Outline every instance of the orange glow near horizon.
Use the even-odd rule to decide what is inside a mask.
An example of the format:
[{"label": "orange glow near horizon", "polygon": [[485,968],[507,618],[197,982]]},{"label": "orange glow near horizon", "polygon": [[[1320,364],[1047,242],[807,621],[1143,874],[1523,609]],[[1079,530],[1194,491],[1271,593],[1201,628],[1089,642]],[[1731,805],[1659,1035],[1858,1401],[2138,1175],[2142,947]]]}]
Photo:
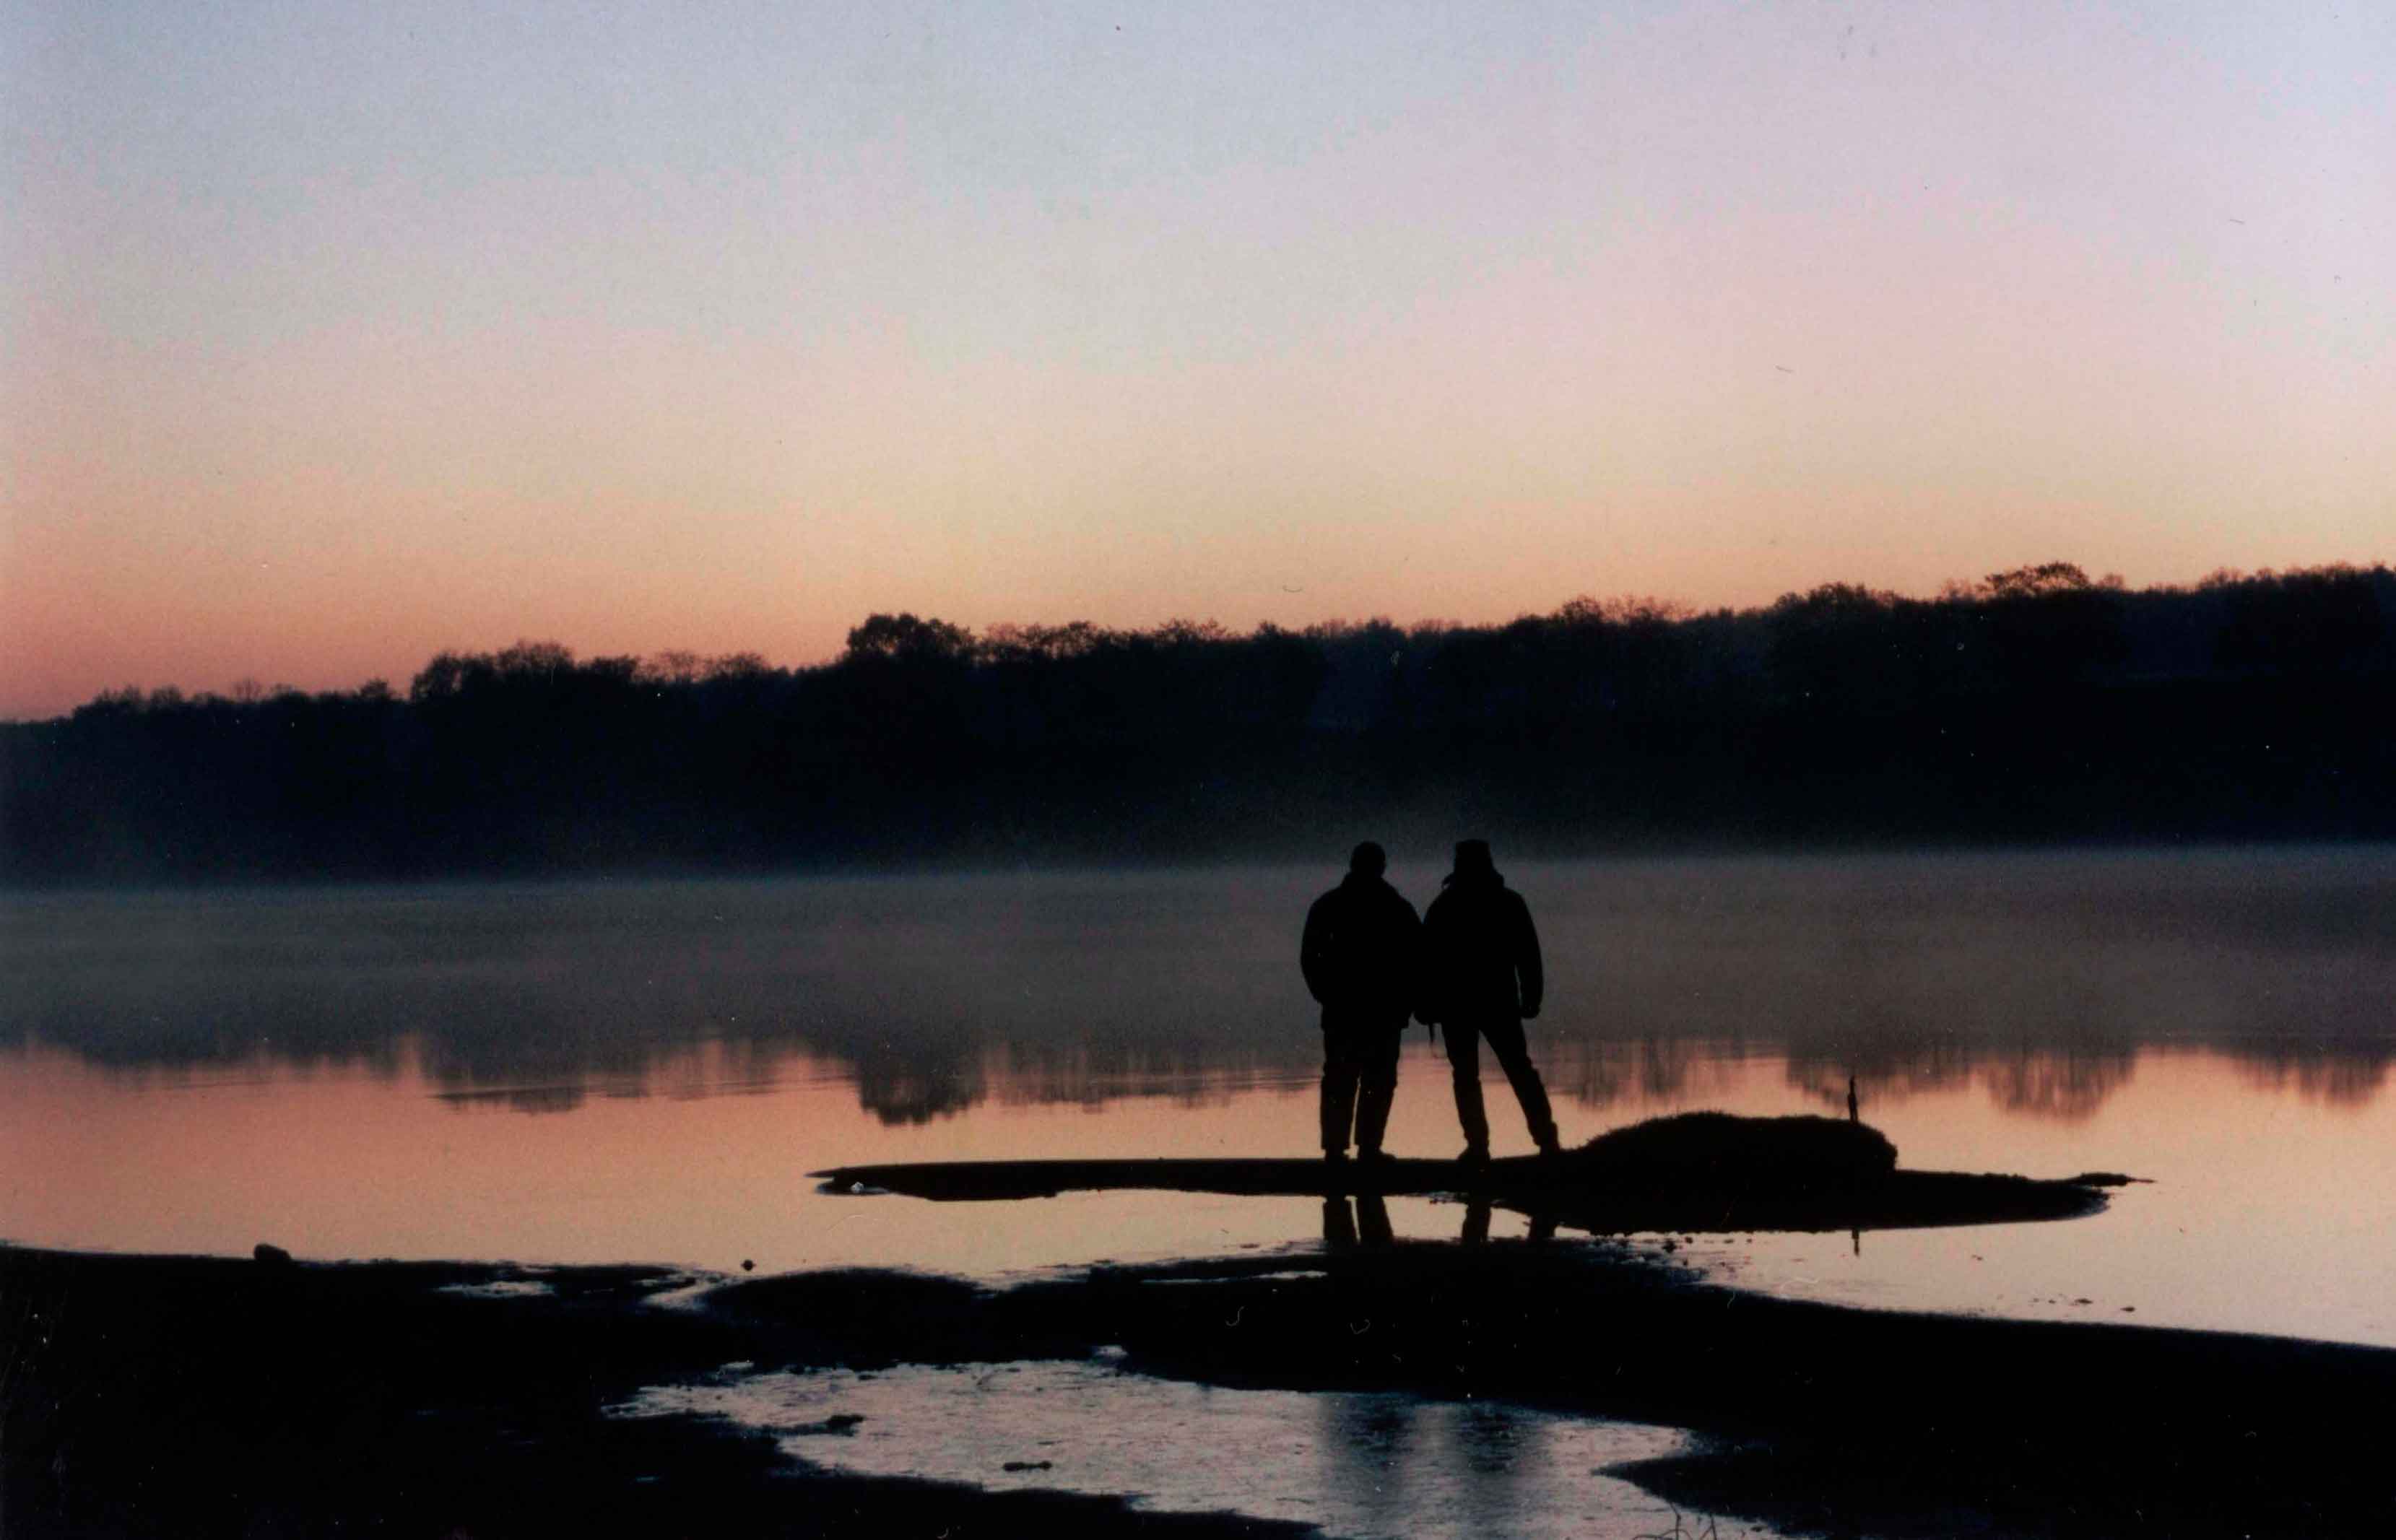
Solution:
[{"label": "orange glow near horizon", "polygon": [[909,610],[962,623],[1506,619],[1591,592],[1744,607],[1834,579],[1911,592],[2049,559],[2147,583],[2394,555],[2396,199],[2381,151],[2396,139],[2396,20],[2367,9],[2297,21],[2256,0],[2151,25],[2063,5],[1827,25],[1812,7],[1705,4],[1485,22],[1424,4],[1294,30],[1274,7],[1235,5],[1198,17],[897,8],[808,20],[732,0],[708,28],[533,10],[413,30],[337,7],[283,20],[31,5],[0,23],[12,85],[0,145],[17,211],[0,253],[0,718],[50,715],[112,687],[402,684],[433,652],[553,638],[583,654],[756,651],[785,666],[824,660],[867,613]]},{"label": "orange glow near horizon", "polygon": [[[805,1174],[830,1165],[949,1160],[1306,1156],[1313,1129],[1311,1081],[1217,1076],[1183,1097],[1135,1096],[1086,1104],[1013,1095],[998,1064],[992,1100],[920,1123],[884,1123],[859,1108],[857,1083],[835,1063],[794,1053],[763,1064],[716,1044],[677,1055],[641,1075],[598,1079],[572,1111],[522,1111],[500,1098],[445,1099],[405,1055],[393,1070],[259,1065],[193,1074],[115,1075],[52,1050],[1,1053],[0,1234],[21,1244],[237,1255],[265,1239],[313,1258],[406,1257],[739,1267],[898,1266],[987,1277],[1032,1268],[1311,1243],[1319,1223],[1316,1201],[1125,1192],[1004,1204],[825,1196]],[[2230,1056],[2205,1051],[2140,1050],[2099,1103],[2067,1113],[2017,1107],[1984,1074],[1898,1094],[1866,1085],[1866,1120],[1893,1137],[1908,1168],[2058,1175],[2122,1167],[2156,1183],[2118,1191],[2108,1214],[2074,1222],[1869,1234],[1853,1258],[1842,1236],[1703,1237],[1688,1255],[1749,1287],[1856,1303],[2092,1320],[2133,1306],[2140,1322],[2396,1343],[2376,1282],[2396,1260],[2388,1213],[2396,1101],[2380,1089],[2355,1098],[2262,1083]],[[1784,1059],[1758,1055],[1710,1060],[1680,1090],[1595,1104],[1562,1095],[1555,1108],[1568,1144],[1657,1113],[1703,1107],[1766,1116],[1822,1109]],[[1450,1154],[1456,1136],[1443,1061],[1415,1039],[1403,1066],[1390,1148],[1408,1156]],[[1401,1199],[1391,1205],[1401,1236],[1453,1240],[1463,1206]],[[1500,1154],[1529,1148],[1501,1079],[1486,1085]]]}]

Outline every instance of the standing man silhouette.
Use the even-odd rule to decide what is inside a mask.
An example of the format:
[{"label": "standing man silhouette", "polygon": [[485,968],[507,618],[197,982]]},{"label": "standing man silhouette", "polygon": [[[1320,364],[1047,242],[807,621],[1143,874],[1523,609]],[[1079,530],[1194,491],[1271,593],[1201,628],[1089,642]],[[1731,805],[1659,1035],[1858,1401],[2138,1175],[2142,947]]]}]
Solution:
[{"label": "standing man silhouette", "polygon": [[1426,1023],[1445,1026],[1456,1103],[1468,1145],[1459,1159],[1470,1165],[1487,1162],[1489,1133],[1479,1076],[1479,1042],[1484,1038],[1506,1073],[1541,1154],[1556,1154],[1559,1140],[1543,1082],[1529,1057],[1522,1022],[1538,1016],[1545,986],[1538,942],[1527,906],[1497,871],[1486,841],[1464,840],[1455,846],[1455,868],[1429,909],[1424,921],[1425,991],[1418,1012]]},{"label": "standing man silhouette", "polygon": [[1415,999],[1420,923],[1414,909],[1383,877],[1387,858],[1381,845],[1368,841],[1354,846],[1347,877],[1311,906],[1302,933],[1300,966],[1311,993],[1321,1005],[1324,1056],[1320,1099],[1321,1141],[1326,1161],[1345,1161],[1351,1122],[1360,1161],[1376,1162],[1384,1158],[1381,1147],[1393,1096],[1401,1042]]}]

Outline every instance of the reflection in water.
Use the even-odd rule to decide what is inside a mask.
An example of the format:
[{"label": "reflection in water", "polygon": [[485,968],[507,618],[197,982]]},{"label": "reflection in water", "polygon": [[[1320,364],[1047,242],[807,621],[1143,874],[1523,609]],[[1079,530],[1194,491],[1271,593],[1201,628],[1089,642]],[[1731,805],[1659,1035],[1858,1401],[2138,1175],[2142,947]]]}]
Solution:
[{"label": "reflection in water", "polygon": [[535,1114],[571,1112],[581,1107],[587,1099],[587,1093],[579,1085],[504,1090],[452,1090],[436,1093],[440,1099],[455,1105],[499,1104],[513,1111]]},{"label": "reflection in water", "polygon": [[1391,1244],[1394,1236],[1385,1200],[1378,1193],[1360,1193],[1352,1199],[1338,1195],[1326,1196],[1323,1209],[1323,1239],[1326,1250],[1344,1251]]},{"label": "reflection in water", "polygon": [[2137,1053],[2129,1047],[2092,1049],[2073,1046],[1972,1048],[1939,1043],[1907,1055],[1884,1045],[1857,1061],[1824,1059],[1792,1052],[1789,1069],[1790,1082],[1830,1112],[1846,1108],[1849,1084],[1858,1087],[1861,1109],[1867,1117],[1874,1103],[1899,1102],[1919,1094],[1946,1094],[1977,1082],[1999,1107],[2011,1113],[2070,1122],[2091,1118],[2135,1073]]},{"label": "reflection in water", "polygon": [[[762,1068],[755,1055],[718,1043],[659,1064],[646,1096],[621,1080],[594,1081],[573,1111],[528,1118],[513,1109],[566,1103],[524,1085],[461,1098],[402,1061],[401,1076],[255,1065],[158,1076],[147,1091],[75,1055],[46,1048],[0,1057],[0,1235],[25,1244],[244,1255],[262,1240],[306,1256],[448,1256],[761,1267],[908,1266],[988,1277],[1113,1258],[1224,1255],[1248,1248],[1494,1239],[1489,1211],[1416,1199],[1354,1201],[1098,1192],[1016,1204],[950,1204],[821,1193],[803,1174],[838,1163],[953,1160],[1290,1155],[1311,1145],[1313,1100],[1300,1082],[1259,1085],[1189,1109],[1127,1102],[994,1105],[922,1123],[893,1123],[863,1109],[846,1066],[794,1054]],[[2396,1258],[2396,1098],[2341,1105],[2266,1089],[2221,1053],[2146,1050],[2099,1113],[2073,1122],[2011,1111],[1976,1082],[1864,1108],[1915,1168],[2055,1175],[2115,1169],[2151,1178],[2086,1221],[1972,1231],[1877,1231],[1872,1255],[1825,1235],[1681,1239],[1681,1255],[1754,1286],[1869,1305],[2081,1319],[2134,1310],[2136,1322],[2281,1332],[2396,1345],[2385,1281]],[[1452,1149],[1453,1116],[1432,1049],[1418,1041],[1403,1068],[1391,1148],[1408,1155]],[[1782,1060],[1726,1057],[1731,1082],[1711,1101],[1756,1116],[1822,1109]],[[1573,1141],[1670,1105],[1586,1109],[1565,1101],[1557,1109]]]},{"label": "reflection in water", "polygon": [[[1138,1509],[1242,1515],[1368,1540],[1563,1539],[1659,1533],[1671,1523],[1667,1505],[1605,1470],[1684,1451],[1685,1437],[1671,1428],[1567,1416],[1490,1401],[1428,1401],[1397,1392],[1303,1392],[1226,1388],[1150,1378],[1099,1364],[1033,1361],[1009,1365],[899,1366],[870,1375],[844,1372],[733,1374],[712,1383],[650,1387],[621,1411],[636,1415],[699,1414],[778,1436],[803,1460],[860,1474],[965,1482],[997,1491],[1029,1487],[1138,1495]],[[856,1418],[853,1435],[826,1439],[820,1430],[835,1414]],[[1723,1533],[1776,1533],[1749,1522]]]},{"label": "reflection in water", "polygon": [[[531,1114],[573,1112],[593,1095],[618,1099],[659,1095],[680,1100],[765,1092],[794,1076],[830,1075],[854,1085],[859,1108],[887,1126],[919,1126],[989,1104],[1027,1109],[1066,1104],[1096,1110],[1119,1100],[1151,1100],[1187,1109],[1219,1107],[1248,1092],[1304,1083],[1313,1073],[1312,1058],[1243,1052],[1227,1063],[1153,1055],[1106,1043],[1042,1050],[952,1041],[872,1045],[852,1059],[802,1039],[696,1038],[596,1055],[561,1054],[559,1045],[484,1043],[470,1056],[439,1034],[409,1034],[374,1044],[373,1053],[282,1052],[272,1039],[215,1059],[126,1059],[76,1050],[130,1093],[333,1072],[359,1073],[388,1083],[420,1075],[443,1100],[461,1108],[497,1106]],[[1858,1087],[1865,1122],[1879,1109],[1977,1085],[2008,1114],[2070,1122],[2091,1119],[2136,1076],[2139,1048],[1977,1047],[1934,1042],[1907,1054],[1884,1047],[1855,1058],[1758,1036],[1738,1043],[1561,1041],[1544,1049],[1564,1100],[1588,1110],[1638,1112],[1723,1104],[1750,1059],[1781,1059],[1789,1084],[1827,1115],[1845,1116],[1850,1082]],[[2396,1044],[2233,1043],[2212,1050],[2238,1066],[2256,1089],[2356,1109],[2370,1104],[2386,1085]],[[35,1044],[21,1035],[0,1052],[30,1053]]]},{"label": "reflection in water", "polygon": [[981,1102],[989,1093],[980,1055],[945,1043],[930,1051],[905,1055],[886,1049],[870,1052],[855,1063],[854,1071],[860,1106],[885,1124],[922,1124],[937,1117],[957,1113]]},{"label": "reflection in water", "polygon": [[1982,1071],[2000,1106],[2010,1111],[2071,1121],[2091,1117],[2113,1091],[2129,1080],[2135,1062],[2135,1053],[2121,1051],[2098,1054],[2023,1054],[1998,1059]]},{"label": "reflection in water", "polygon": [[[1316,878],[1305,869],[1205,872],[16,896],[0,904],[0,1043],[62,1046],[140,1086],[179,1071],[342,1069],[390,1081],[418,1071],[449,1093],[494,1092],[528,1112],[568,1109],[572,1095],[695,1096],[768,1087],[804,1065],[840,1065],[868,1110],[891,1127],[925,1126],[988,1102],[1022,1107],[1153,1098],[1187,1109],[1311,1078],[1320,1042],[1295,964],[1297,933]],[[1870,1108],[1977,1082],[2006,1111],[2063,1121],[2089,1119],[2124,1086],[2144,1049],[2204,1046],[2236,1055],[2261,1087],[2359,1108],[2378,1095],[2396,1050],[2396,954],[2362,918],[2396,909],[2396,857],[2382,850],[1526,865],[1517,883],[1539,907],[1552,977],[1533,1049],[1562,1098],[1585,1109],[1627,1111],[1719,1100],[1749,1057],[1787,1057],[1791,1083],[1834,1112],[1853,1073]],[[739,1067],[703,1082],[686,1080],[703,1044]],[[1432,872],[1392,870],[1402,892],[1430,892]]]},{"label": "reflection in water", "polygon": [[1000,1105],[1022,1107],[1071,1103],[1095,1109],[1117,1098],[1158,1099],[1184,1109],[1220,1106],[1235,1095],[1257,1086],[1311,1080],[1313,1044],[1307,1044],[1310,1059],[1271,1059],[1256,1053],[1231,1049],[1209,1056],[1200,1050],[1102,1040],[1061,1046],[1002,1044],[993,1055],[997,1061],[989,1076]]},{"label": "reflection in water", "polygon": [[1903,1099],[1916,1094],[1942,1094],[1970,1082],[1983,1058],[1985,1050],[1945,1033],[1914,1033],[1910,1040],[1884,1025],[1867,1031],[1856,1031],[1830,1042],[1790,1043],[1788,1054],[1790,1081],[1826,1109],[1844,1109],[1845,1082],[1857,1081],[1863,1102]]},{"label": "reflection in water", "polygon": [[2335,1106],[2361,1108],[2377,1095],[2387,1077],[2392,1055],[2388,1051],[2323,1053],[2318,1049],[2285,1043],[2235,1046],[2230,1050],[2255,1085],[2275,1093],[2292,1085],[2307,1100],[2320,1100]]},{"label": "reflection in water", "polygon": [[1364,1518],[1366,1533],[1406,1533],[1409,1483],[1421,1460],[1417,1431],[1419,1404],[1399,1396],[1354,1396],[1328,1394],[1314,1397],[1319,1425],[1314,1442],[1324,1454],[1322,1464],[1328,1500],[1343,1503]]},{"label": "reflection in water", "polygon": [[1555,1066],[1550,1076],[1561,1093],[1586,1106],[1603,1108],[1624,1102],[1684,1100],[1724,1083],[1727,1069],[1710,1045],[1687,1039],[1648,1036],[1631,1042],[1604,1038],[1584,1041],[1567,1040],[1549,1050]]},{"label": "reflection in water", "polygon": [[[1385,1199],[1378,1193],[1363,1193],[1351,1198],[1334,1195],[1323,1200],[1323,1241],[1326,1251],[1344,1252],[1393,1244],[1393,1229]],[[1489,1241],[1495,1209],[1485,1198],[1471,1197],[1461,1205],[1463,1215],[1458,1241],[1463,1245],[1481,1245]],[[1525,1240],[1541,1244],[1555,1239],[1559,1224],[1551,1215],[1533,1215],[1529,1217]]]}]

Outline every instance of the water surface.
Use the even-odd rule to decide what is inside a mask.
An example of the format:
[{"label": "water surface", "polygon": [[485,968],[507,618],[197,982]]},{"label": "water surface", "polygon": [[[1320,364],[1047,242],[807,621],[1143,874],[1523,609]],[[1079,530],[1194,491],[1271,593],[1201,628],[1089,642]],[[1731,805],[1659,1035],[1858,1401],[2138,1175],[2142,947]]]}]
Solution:
[{"label": "water surface", "polygon": [[[892,1264],[976,1274],[1322,1241],[1318,1201],[1114,1193],[992,1206],[826,1196],[804,1174],[833,1163],[983,1158],[1306,1153],[1317,1038],[1295,964],[1298,921],[1334,871],[1269,870],[12,896],[0,917],[0,1235],[26,1243],[238,1254],[267,1239],[305,1255],[666,1261],[717,1268]],[[1700,1238],[1681,1252],[1750,1287],[1857,1303],[2245,1329],[2396,1345],[2396,1116],[2382,1090],[2396,1043],[2396,963],[2381,934],[2396,905],[2396,858],[2383,849],[1521,865],[1511,871],[1541,922],[1551,998],[1532,1039],[1568,1140],[1671,1109],[1836,1111],[1849,1073],[1909,1166],[2057,1175],[2106,1168],[2148,1176],[2099,1217],[2068,1224],[1824,1237]],[[1404,1154],[1447,1154],[1459,1144],[1442,1063],[1419,1030],[1408,1042],[1391,1145]],[[1391,1204],[1399,1235],[1458,1237],[1465,1210],[1423,1200]],[[1499,1149],[1529,1148],[1501,1082],[1488,1087]],[[1436,874],[1399,868],[1401,889],[1427,900]]]},{"label": "water surface", "polygon": [[[1428,1401],[1409,1394],[1231,1389],[1151,1378],[1101,1362],[902,1367],[881,1373],[725,1373],[710,1384],[653,1389],[622,1410],[629,1414],[699,1413],[774,1433],[788,1452],[815,1465],[861,1473],[1130,1496],[1138,1506],[1181,1511],[1231,1511],[1260,1519],[1308,1522],[1351,1540],[1467,1540],[1498,1534],[1520,1540],[1672,1534],[1676,1510],[1607,1469],[1684,1452],[1690,1440],[1672,1429],[1484,1401]],[[1711,1533],[1723,1540],[1782,1533],[1755,1522],[1713,1518]]]}]

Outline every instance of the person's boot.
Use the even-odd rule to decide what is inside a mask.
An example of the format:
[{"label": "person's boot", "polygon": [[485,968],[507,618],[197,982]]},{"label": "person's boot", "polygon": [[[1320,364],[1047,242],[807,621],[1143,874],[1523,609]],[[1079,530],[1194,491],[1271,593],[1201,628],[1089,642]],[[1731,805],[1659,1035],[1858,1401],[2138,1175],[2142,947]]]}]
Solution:
[{"label": "person's boot", "polygon": [[1360,1162],[1373,1162],[1383,1159],[1382,1148],[1393,1099],[1393,1086],[1377,1085],[1367,1082],[1359,1087],[1354,1126],[1354,1139]]},{"label": "person's boot", "polygon": [[1470,1144],[1458,1157],[1458,1163],[1470,1167],[1486,1167],[1490,1159],[1488,1147],[1482,1144]]},{"label": "person's boot", "polygon": [[1349,1145],[1355,1107],[1357,1088],[1354,1075],[1326,1065],[1319,1091],[1319,1144],[1325,1153],[1343,1152]]}]

